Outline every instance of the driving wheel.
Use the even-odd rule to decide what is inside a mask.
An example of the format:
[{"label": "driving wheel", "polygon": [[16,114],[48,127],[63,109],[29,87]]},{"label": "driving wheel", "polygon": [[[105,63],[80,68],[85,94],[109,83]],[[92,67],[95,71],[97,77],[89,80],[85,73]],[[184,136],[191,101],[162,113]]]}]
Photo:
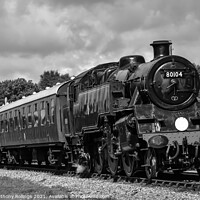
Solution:
[{"label": "driving wheel", "polygon": [[155,151],[153,148],[149,148],[146,153],[145,158],[145,164],[146,162],[145,170],[147,178],[150,179],[157,177],[157,159]]},{"label": "driving wheel", "polygon": [[128,177],[131,177],[135,171],[135,170],[137,167],[137,162],[135,157],[133,157],[135,156],[127,152],[126,152],[122,154],[122,160],[123,168],[125,172]]}]

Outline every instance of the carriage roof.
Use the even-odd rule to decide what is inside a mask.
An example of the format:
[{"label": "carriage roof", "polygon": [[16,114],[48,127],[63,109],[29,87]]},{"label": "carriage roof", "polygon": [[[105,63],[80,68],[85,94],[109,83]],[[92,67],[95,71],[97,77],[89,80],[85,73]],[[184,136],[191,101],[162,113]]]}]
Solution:
[{"label": "carriage roof", "polygon": [[47,97],[58,94],[60,88],[65,85],[69,83],[71,81],[67,81],[67,82],[62,83],[49,88],[39,92],[26,97],[21,99],[14,102],[12,102],[3,106],[0,107],[0,112],[6,111],[20,106],[25,104],[30,103],[37,100]]}]

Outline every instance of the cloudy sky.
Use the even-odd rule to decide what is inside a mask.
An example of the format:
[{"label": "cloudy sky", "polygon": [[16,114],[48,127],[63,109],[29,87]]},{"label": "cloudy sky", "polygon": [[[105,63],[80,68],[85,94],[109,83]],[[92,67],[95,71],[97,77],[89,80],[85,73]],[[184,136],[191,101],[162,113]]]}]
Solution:
[{"label": "cloudy sky", "polygon": [[152,57],[152,49],[149,45],[152,41],[160,39],[168,39],[173,41],[173,53],[186,57],[193,63],[200,64],[200,1],[196,0],[91,0],[0,0],[0,81],[22,77],[33,82],[38,82],[42,73],[46,70],[57,70],[62,74],[69,73],[70,76],[75,75],[100,63],[114,61],[118,61],[121,56],[132,54],[142,54],[148,62]]}]

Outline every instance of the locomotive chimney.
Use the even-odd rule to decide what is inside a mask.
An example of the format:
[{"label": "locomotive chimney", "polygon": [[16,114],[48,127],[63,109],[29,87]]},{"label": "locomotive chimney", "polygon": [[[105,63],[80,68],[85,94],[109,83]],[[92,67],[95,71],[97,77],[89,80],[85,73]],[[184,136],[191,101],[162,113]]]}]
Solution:
[{"label": "locomotive chimney", "polygon": [[172,55],[172,50],[171,46],[172,42],[168,40],[161,40],[157,41],[153,41],[153,42],[154,43],[150,44],[153,48],[154,54],[154,59],[164,56]]}]

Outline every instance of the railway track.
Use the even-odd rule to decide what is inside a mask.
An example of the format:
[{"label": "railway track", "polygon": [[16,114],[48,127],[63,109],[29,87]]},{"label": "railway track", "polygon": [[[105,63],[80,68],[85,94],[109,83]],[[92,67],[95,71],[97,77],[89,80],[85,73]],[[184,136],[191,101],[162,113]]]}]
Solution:
[{"label": "railway track", "polygon": [[197,191],[200,191],[200,183],[197,174],[191,174],[183,173],[185,174],[180,174],[176,181],[175,179],[176,179],[173,174],[167,173],[163,173],[159,175],[158,178],[149,180],[147,178],[143,177],[136,177],[138,176],[132,177],[128,177],[119,175],[115,176],[112,176],[105,174],[100,175],[96,174],[92,174],[92,178],[107,179],[113,180],[115,182],[122,181],[120,182],[128,183],[132,183],[151,184],[157,186],[182,188],[189,189]]},{"label": "railway track", "polygon": [[189,190],[200,191],[200,183],[198,174],[194,172],[185,172],[181,174],[175,175],[174,174],[169,172],[161,173],[159,174],[158,178],[149,180],[146,178],[144,172],[139,171],[141,172],[136,173],[134,177],[129,177],[122,175],[117,175],[113,176],[109,174],[102,174],[100,175],[96,173],[88,174],[77,174],[75,170],[71,171],[64,169],[64,167],[56,168],[52,166],[47,167],[45,166],[40,166],[34,165],[30,166],[26,165],[22,166],[10,165],[0,165],[0,168],[2,168],[10,170],[24,170],[42,172],[46,172],[51,173],[56,175],[71,176],[75,177],[88,178],[100,180],[105,180],[113,182],[121,182],[125,184],[138,183],[145,185],[159,186],[166,187],[174,187],[182,189]]}]

